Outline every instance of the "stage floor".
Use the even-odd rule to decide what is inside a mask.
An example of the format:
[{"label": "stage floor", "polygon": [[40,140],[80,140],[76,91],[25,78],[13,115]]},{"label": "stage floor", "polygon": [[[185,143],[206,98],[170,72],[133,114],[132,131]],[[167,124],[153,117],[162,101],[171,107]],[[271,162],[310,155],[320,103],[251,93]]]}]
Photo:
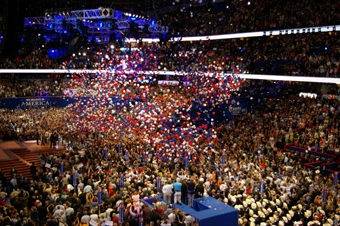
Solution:
[{"label": "stage floor", "polygon": [[65,151],[64,147],[59,145],[58,149],[52,148],[51,149],[49,145],[38,145],[37,146],[36,141],[0,141],[0,161],[5,161],[18,159],[18,157],[11,151],[14,150],[26,149],[32,152],[38,152]]},{"label": "stage floor", "polygon": [[22,142],[22,145],[27,149],[31,151],[29,152],[42,152],[49,151],[64,150],[64,146],[60,145],[59,147],[58,145],[58,149],[52,148],[50,148],[50,145],[37,145],[35,140],[33,141],[26,141]]}]

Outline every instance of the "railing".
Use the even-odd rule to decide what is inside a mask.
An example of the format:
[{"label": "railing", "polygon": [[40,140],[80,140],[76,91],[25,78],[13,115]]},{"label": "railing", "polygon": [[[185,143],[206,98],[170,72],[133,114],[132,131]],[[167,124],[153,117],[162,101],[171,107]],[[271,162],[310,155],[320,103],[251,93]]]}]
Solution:
[{"label": "railing", "polygon": [[[340,78],[320,77],[314,77],[292,76],[271,75],[253,74],[245,74],[241,73],[236,75],[243,79],[266,80],[283,81],[306,82],[319,83],[340,84]],[[94,73],[92,74],[101,73],[109,73],[113,74],[118,72],[122,73],[121,71],[109,70],[91,70],[73,69],[67,70],[69,69],[0,69],[0,73],[44,73],[71,74],[75,73],[79,74],[84,73]],[[137,73],[140,74],[166,75],[175,75],[180,76],[188,74],[193,74],[191,73],[172,71],[138,71]],[[218,72],[214,73],[203,73],[209,75],[230,75],[230,73]],[[124,73],[129,74],[136,73],[135,71],[124,71]],[[195,72],[196,74],[200,74],[199,72]]]}]

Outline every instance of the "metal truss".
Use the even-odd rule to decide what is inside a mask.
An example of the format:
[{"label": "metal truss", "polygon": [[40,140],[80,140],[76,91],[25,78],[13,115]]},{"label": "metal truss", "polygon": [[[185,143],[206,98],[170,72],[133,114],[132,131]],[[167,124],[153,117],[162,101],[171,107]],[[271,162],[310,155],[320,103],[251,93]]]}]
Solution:
[{"label": "metal truss", "polygon": [[24,26],[28,27],[29,26],[41,25],[45,25],[45,17],[26,17],[24,20]]},{"label": "metal truss", "polygon": [[150,26],[148,30],[153,33],[167,33],[168,31],[168,27],[164,26],[160,26],[156,25],[157,26],[151,25],[153,26]]},{"label": "metal truss", "polygon": [[45,14],[45,19],[53,23],[64,19],[67,21],[78,20],[78,19],[82,20],[95,19],[114,19],[118,20],[122,18],[122,14],[120,11],[114,10],[110,8],[101,8],[97,9],[82,10],[68,11],[46,11]]},{"label": "metal truss", "polygon": [[130,21],[128,20],[119,20],[121,21],[117,21],[117,23],[116,23],[118,27],[118,29],[126,29],[130,28],[130,23],[129,25]]},{"label": "metal truss", "polygon": [[106,33],[111,30],[112,24],[116,22],[116,24],[120,30],[125,30],[130,28],[130,22],[133,21],[137,24],[139,28],[144,28],[145,25],[149,24],[149,31],[153,33],[164,33],[168,31],[168,27],[164,26],[159,26],[156,21],[149,20],[140,18],[135,18],[132,20],[133,16],[125,16],[122,12],[108,8],[101,8],[97,9],[81,10],[69,11],[65,11],[59,10],[51,11],[47,10],[45,13],[45,17],[29,17],[25,18],[24,26],[29,27],[40,25],[45,27],[43,28],[49,30],[54,30],[61,33],[65,31],[62,28],[62,22],[65,21],[69,24],[72,24],[76,29],[76,21],[81,20],[85,27],[87,27],[93,32],[94,28],[98,31],[95,33]]}]

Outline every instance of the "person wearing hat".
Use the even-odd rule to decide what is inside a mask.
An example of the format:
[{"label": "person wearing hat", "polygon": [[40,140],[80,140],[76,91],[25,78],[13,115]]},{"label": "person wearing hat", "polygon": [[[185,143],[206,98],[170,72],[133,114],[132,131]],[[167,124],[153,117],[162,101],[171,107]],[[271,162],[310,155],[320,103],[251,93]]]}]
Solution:
[{"label": "person wearing hat", "polygon": [[265,222],[266,218],[265,214],[261,211],[258,211],[258,214],[260,222]]},{"label": "person wearing hat", "polygon": [[251,204],[251,208],[254,212],[254,214],[257,214],[258,212],[257,206],[255,202]]},{"label": "person wearing hat", "polygon": [[309,222],[313,220],[312,214],[310,210],[306,210],[304,213],[304,218],[303,218],[305,222]]}]

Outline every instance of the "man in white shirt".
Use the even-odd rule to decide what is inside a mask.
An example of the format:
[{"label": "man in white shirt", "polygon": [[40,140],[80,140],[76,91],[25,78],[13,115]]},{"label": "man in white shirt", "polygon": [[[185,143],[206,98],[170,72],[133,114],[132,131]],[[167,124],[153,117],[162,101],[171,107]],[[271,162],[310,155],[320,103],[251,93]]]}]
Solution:
[{"label": "man in white shirt", "polygon": [[161,226],[171,226],[171,224],[167,218],[166,220],[163,220],[165,221],[161,223]]},{"label": "man in white shirt", "polygon": [[228,186],[224,183],[220,185],[220,189],[223,193],[227,187]]},{"label": "man in white shirt", "polygon": [[92,188],[91,185],[86,185],[84,188],[84,192],[86,193],[91,192]]},{"label": "man in white shirt", "polygon": [[55,217],[59,219],[63,219],[65,223],[66,221],[66,215],[64,211],[60,209],[59,209],[55,211],[53,215]]},{"label": "man in white shirt", "polygon": [[65,207],[64,206],[59,204],[59,206],[58,204],[55,208],[55,210],[60,210],[58,209],[65,211]]},{"label": "man in white shirt", "polygon": [[169,180],[166,185],[163,186],[162,190],[163,194],[163,198],[166,202],[171,203],[171,197],[173,185],[172,185]]},{"label": "man in white shirt", "polygon": [[173,212],[172,210],[171,212],[168,216],[168,218],[171,224],[174,224],[176,220],[176,216]]},{"label": "man in white shirt", "polygon": [[83,217],[82,215],[81,221],[85,220],[86,222],[90,222],[91,218],[90,217],[85,210]]},{"label": "man in white shirt", "polygon": [[98,214],[91,214],[90,217],[91,220],[96,221],[100,218],[99,217]]},{"label": "man in white shirt", "polygon": [[65,211],[66,212],[66,216],[72,216],[70,215],[74,214],[74,209],[72,207],[68,207]]},{"label": "man in white shirt", "polygon": [[190,224],[194,223],[195,219],[191,216],[190,215],[186,215],[184,221],[185,224],[188,225],[192,225]]},{"label": "man in white shirt", "polygon": [[106,213],[106,219],[109,221],[111,221],[110,214],[113,210],[110,205],[109,208],[105,211]]}]

